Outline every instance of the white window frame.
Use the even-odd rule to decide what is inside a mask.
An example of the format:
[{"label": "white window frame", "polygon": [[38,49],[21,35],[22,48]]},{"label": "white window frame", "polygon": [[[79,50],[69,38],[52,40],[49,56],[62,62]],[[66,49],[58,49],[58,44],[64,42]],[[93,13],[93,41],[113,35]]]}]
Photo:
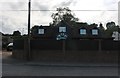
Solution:
[{"label": "white window frame", "polygon": [[45,33],[44,29],[38,29],[38,34],[44,34]]},{"label": "white window frame", "polygon": [[86,35],[87,34],[87,30],[85,29],[80,29],[80,35]]},{"label": "white window frame", "polygon": [[92,35],[98,35],[98,29],[92,29]]},{"label": "white window frame", "polygon": [[66,27],[59,27],[59,32],[66,32]]}]

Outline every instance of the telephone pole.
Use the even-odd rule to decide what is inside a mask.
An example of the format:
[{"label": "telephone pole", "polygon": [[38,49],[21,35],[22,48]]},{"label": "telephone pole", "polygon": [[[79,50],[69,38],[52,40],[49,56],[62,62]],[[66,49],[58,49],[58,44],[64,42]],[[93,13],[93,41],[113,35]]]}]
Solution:
[{"label": "telephone pole", "polygon": [[31,17],[30,19],[31,15],[30,17],[31,13],[31,0],[29,0],[28,7],[28,47],[27,60],[29,61],[31,57],[30,44],[30,25],[31,21],[30,23]]}]

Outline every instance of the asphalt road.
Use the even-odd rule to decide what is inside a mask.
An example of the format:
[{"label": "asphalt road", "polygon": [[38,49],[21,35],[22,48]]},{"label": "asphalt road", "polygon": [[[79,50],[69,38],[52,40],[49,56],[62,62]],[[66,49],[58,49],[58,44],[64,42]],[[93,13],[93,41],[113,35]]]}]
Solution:
[{"label": "asphalt road", "polygon": [[[72,67],[68,66],[69,67],[65,66],[52,66],[46,65],[48,66],[44,65],[46,66],[42,65],[32,65],[21,63],[20,63],[16,61],[16,63],[10,63],[11,60],[14,60],[10,58],[11,52],[3,52],[3,58],[2,56],[3,61],[2,68],[2,75],[5,76],[118,76],[118,67],[116,66],[108,66],[110,67],[105,66],[105,67],[103,66],[99,67],[99,66],[94,67],[94,66],[89,67],[87,66],[70,66]],[[8,60],[9,62],[9,63],[7,62]]]},{"label": "asphalt road", "polygon": [[55,67],[45,66],[32,66],[16,65],[5,65],[4,63],[3,68],[3,76],[118,76],[118,71],[117,67],[57,67],[53,66]]}]

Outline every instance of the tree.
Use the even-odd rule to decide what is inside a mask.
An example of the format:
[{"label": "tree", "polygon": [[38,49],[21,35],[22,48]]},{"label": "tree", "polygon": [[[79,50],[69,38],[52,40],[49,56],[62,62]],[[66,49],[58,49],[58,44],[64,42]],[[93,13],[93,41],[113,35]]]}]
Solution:
[{"label": "tree", "polygon": [[31,35],[33,36],[37,34],[39,32],[37,32],[39,28],[39,26],[38,25],[34,25],[31,29]]},{"label": "tree", "polygon": [[106,36],[105,35],[105,29],[102,23],[100,23],[98,28],[100,31],[102,37]]},{"label": "tree", "polygon": [[120,26],[116,26],[115,22],[109,22],[106,24],[106,28],[107,28],[105,32],[107,37],[111,37],[114,31],[118,31],[119,27]]},{"label": "tree", "polygon": [[106,28],[109,29],[115,26],[116,26],[115,22],[111,21],[113,22],[109,22],[106,24]]},{"label": "tree", "polygon": [[104,28],[102,23],[100,23],[98,28],[102,31],[104,32],[105,30],[105,28]]},{"label": "tree", "polygon": [[20,30],[19,32],[18,30],[13,32],[13,36],[21,36]]},{"label": "tree", "polygon": [[74,17],[74,13],[73,15],[71,11],[68,7],[65,8],[60,8],[62,7],[56,9],[58,10],[56,10],[57,12],[52,14],[51,16],[53,20],[53,23],[49,24],[54,26],[57,25],[60,21],[64,20],[62,21],[69,22],[74,21],[74,22],[78,21],[78,18]]}]

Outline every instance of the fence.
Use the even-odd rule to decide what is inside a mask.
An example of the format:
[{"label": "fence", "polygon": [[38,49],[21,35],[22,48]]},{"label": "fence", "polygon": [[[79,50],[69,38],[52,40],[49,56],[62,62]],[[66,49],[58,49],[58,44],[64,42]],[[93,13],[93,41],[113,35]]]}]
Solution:
[{"label": "fence", "polygon": [[[67,61],[71,61],[88,62],[117,62],[118,60],[117,61],[118,55],[118,51],[119,43],[118,41],[106,40],[67,40],[63,41],[51,40],[53,39],[49,40],[45,40],[46,39],[42,40],[31,40],[31,59],[33,60],[50,61],[63,61],[63,60]],[[17,58],[21,58],[23,59],[27,58],[27,46],[26,41],[28,40],[14,40],[13,56]]]},{"label": "fence", "polygon": [[[116,41],[108,40],[68,40],[62,41],[62,40],[60,41],[54,40],[50,39],[52,40],[31,40],[31,50],[41,50],[39,51],[44,50],[62,50],[63,46],[63,43],[65,43],[65,50],[70,50],[85,51],[98,51],[100,48],[100,46],[102,51],[108,50],[110,51],[114,50],[118,50],[119,46],[119,44],[120,42]],[[28,45],[24,43],[28,41],[26,40],[14,40],[14,48],[15,50],[20,49],[22,50],[23,49],[25,48],[23,47]]]}]

